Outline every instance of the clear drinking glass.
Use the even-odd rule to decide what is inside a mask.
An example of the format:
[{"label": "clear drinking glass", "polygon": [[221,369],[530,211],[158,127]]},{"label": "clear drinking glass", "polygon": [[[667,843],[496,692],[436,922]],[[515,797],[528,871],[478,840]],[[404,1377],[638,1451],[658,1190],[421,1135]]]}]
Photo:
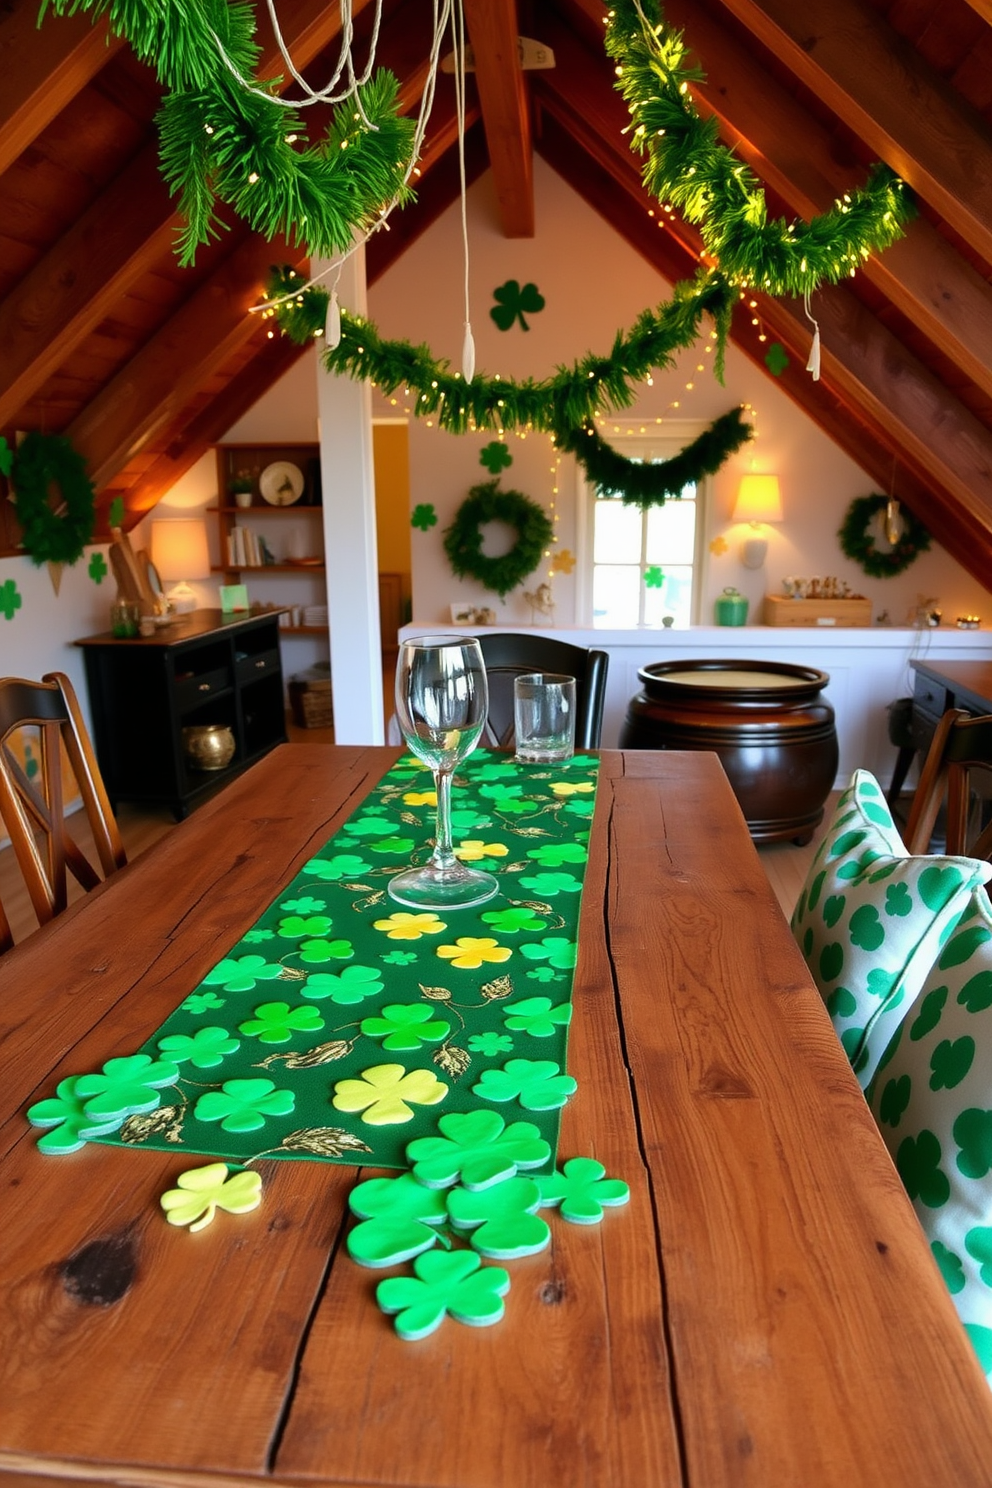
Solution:
[{"label": "clear drinking glass", "polygon": [[495,876],[463,865],[453,854],[450,819],[450,793],[453,770],[476,748],[488,713],[488,688],[485,667],[478,641],[443,635],[430,635],[401,642],[398,659],[395,692],[397,718],[407,746],[433,773],[437,796],[437,824],[433,854],[425,865],[404,871],[389,882],[388,893],[398,902],[411,907],[428,909],[469,907],[484,902],[499,890]]}]

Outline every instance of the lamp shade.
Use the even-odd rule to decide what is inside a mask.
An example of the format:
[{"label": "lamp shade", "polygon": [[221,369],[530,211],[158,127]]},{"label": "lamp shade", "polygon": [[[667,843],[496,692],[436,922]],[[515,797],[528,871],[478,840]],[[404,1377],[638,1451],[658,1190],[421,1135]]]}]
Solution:
[{"label": "lamp shade", "polygon": [[733,522],[781,522],[783,517],[778,477],[774,475],[749,473],[742,476],[732,518]]},{"label": "lamp shade", "polygon": [[153,520],[151,540],[152,560],[163,582],[205,579],[211,574],[205,522],[198,519],[177,519],[173,520]]}]

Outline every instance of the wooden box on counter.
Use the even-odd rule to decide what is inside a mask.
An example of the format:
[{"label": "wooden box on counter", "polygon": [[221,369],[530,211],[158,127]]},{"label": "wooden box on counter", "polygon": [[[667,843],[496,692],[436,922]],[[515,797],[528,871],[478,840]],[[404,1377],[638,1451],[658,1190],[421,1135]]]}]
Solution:
[{"label": "wooden box on counter", "polygon": [[830,627],[843,628],[870,627],[872,620],[871,600],[862,597],[839,599],[800,599],[782,595],[765,595],[763,607],[763,624],[775,627]]}]

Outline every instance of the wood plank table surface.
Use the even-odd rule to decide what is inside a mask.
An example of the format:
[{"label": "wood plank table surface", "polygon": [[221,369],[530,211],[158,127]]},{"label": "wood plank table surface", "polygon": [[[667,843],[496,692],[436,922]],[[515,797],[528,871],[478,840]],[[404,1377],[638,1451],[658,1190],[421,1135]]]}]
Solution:
[{"label": "wood plank table surface", "polygon": [[579,1090],[564,1110],[559,1158],[593,1155],[632,1186],[631,1202],[593,1227],[555,1223],[549,1251],[511,1264],[506,1319],[487,1329],[447,1322],[420,1343],[402,1342],[373,1302],[380,1273],[355,1266],[342,1245],[355,1169],[312,1162],[262,1162],[263,1205],[192,1234],[166,1225],[157,1203],[190,1156],[94,1145],[65,1158],[41,1156],[22,1113],[65,1077],[137,1049],[353,810],[398,751],[294,744],[276,750],[116,877],[0,960],[0,1193],[0,1487],[39,1488],[77,1478],[97,1483],[437,1488],[743,1488],[908,1485],[961,1488],[992,1483],[992,1400],[918,1225],[775,900],[716,757],[705,753],[604,752],[583,904],[568,1063]]}]

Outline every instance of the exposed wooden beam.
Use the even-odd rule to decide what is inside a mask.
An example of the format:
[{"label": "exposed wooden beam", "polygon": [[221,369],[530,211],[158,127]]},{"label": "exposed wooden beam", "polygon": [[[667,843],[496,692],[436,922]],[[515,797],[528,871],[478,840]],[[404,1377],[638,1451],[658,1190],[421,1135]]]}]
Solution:
[{"label": "exposed wooden beam", "polygon": [[[388,231],[377,232],[369,241],[366,251],[367,283],[373,285],[460,195],[460,174],[456,152],[451,147],[458,131],[453,113],[447,128],[439,118],[436,104],[431,125],[442,124],[440,132],[429,136],[429,147],[422,158],[422,174],[416,183],[417,199],[414,204],[392,215]],[[483,174],[489,163],[488,155],[480,121],[478,106],[470,108],[466,118],[465,165],[467,185],[471,184]]]},{"label": "exposed wooden beam", "polygon": [[271,243],[252,234],[228,256],[223,265],[201,286],[71,423],[66,433],[89,466],[90,477],[99,491],[168,424],[196,391],[226,361],[228,355],[260,331],[260,320],[248,312],[260,300],[272,263],[301,264],[307,255],[282,239]]},{"label": "exposed wooden beam", "polygon": [[464,9],[475,60],[475,77],[481,102],[485,131],[503,231],[506,237],[534,237],[533,168],[529,104],[518,49],[519,30],[516,0],[464,0]]},{"label": "exposed wooden beam", "polygon": [[104,21],[95,25],[82,13],[59,18],[50,13],[38,30],[39,0],[8,0],[0,9],[0,175],[32,144],[44,128],[92,78],[123,43],[108,34]]},{"label": "exposed wooden beam", "polygon": [[940,78],[867,0],[770,0],[721,0],[727,10],[736,16],[927,201],[986,261],[992,263],[992,128]]},{"label": "exposed wooden beam", "polygon": [[992,0],[967,0],[967,2],[976,13],[986,21],[992,24]]},{"label": "exposed wooden beam", "polygon": [[[4,348],[2,379],[0,383],[0,426],[10,422],[54,371],[108,314],[117,300],[164,252],[181,222],[159,172],[157,143],[150,143],[102,193],[0,305],[0,343]],[[287,0],[280,8],[280,26],[297,64],[305,65],[339,33],[340,11],[323,0]],[[258,34],[263,46],[259,75],[268,76],[285,71],[266,19]],[[353,10],[356,14],[369,0],[353,0]]]},{"label": "exposed wooden beam", "polygon": [[[739,44],[699,0],[665,0],[667,21],[683,30],[706,72],[704,82],[692,86],[701,113],[717,115],[723,136],[795,212],[808,219],[832,206],[835,198],[865,178],[852,163],[839,161],[829,132]],[[992,285],[982,278],[922,216],[910,224],[906,237],[883,254],[868,260],[860,271],[988,396],[992,397]]]}]

